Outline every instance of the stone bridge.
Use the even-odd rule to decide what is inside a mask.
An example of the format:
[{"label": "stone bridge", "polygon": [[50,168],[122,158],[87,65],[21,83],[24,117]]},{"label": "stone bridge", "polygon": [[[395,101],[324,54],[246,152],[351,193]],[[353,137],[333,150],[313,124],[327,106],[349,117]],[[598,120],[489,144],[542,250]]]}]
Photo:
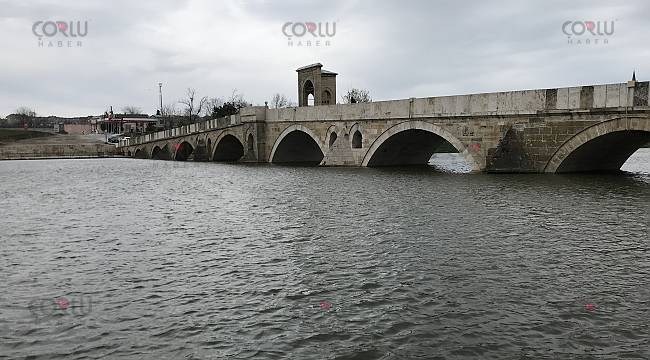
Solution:
[{"label": "stone bridge", "polygon": [[569,172],[618,170],[631,154],[650,142],[650,106],[648,98],[648,83],[633,80],[626,83],[547,89],[408,99],[344,105],[339,104],[275,109],[259,106],[242,109],[238,115],[196,123],[191,125],[132,138],[119,147],[124,155],[139,158],[183,161],[188,160],[203,161],[278,163],[299,163],[326,166],[384,166],[425,165],[438,149],[453,147],[475,171],[496,172]]}]

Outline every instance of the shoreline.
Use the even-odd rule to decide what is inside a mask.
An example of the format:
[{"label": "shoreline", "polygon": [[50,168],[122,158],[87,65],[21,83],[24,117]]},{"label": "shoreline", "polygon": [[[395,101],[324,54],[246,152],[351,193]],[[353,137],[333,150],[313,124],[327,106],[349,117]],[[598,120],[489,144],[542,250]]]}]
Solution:
[{"label": "shoreline", "polygon": [[13,135],[11,131],[4,131],[5,138],[13,138],[17,140],[6,143],[0,144],[0,160],[27,160],[50,159],[76,159],[93,158],[116,157],[122,155],[115,145],[111,144],[107,144],[102,141],[101,136],[95,134],[79,135],[50,134],[46,133],[41,136],[37,136],[37,131],[28,132],[17,131]]},{"label": "shoreline", "polygon": [[6,158],[4,157],[0,158],[0,161],[5,161],[26,160],[50,160],[73,159],[91,159],[114,158],[128,158],[127,156],[119,155],[94,156],[88,155],[87,156],[83,155],[77,155],[75,156],[45,156],[37,157],[39,156],[28,157],[24,157]]}]

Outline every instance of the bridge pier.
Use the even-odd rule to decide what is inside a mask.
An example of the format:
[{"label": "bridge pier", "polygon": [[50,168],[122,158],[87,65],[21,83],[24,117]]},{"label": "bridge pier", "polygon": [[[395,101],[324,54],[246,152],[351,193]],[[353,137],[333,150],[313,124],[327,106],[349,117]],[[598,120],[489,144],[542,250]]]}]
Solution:
[{"label": "bridge pier", "polygon": [[349,135],[345,133],[341,136],[338,135],[336,131],[332,131],[328,137],[328,149],[321,163],[322,166],[358,166],[357,162],[355,159]]},{"label": "bridge pier", "polygon": [[207,144],[205,140],[203,139],[198,139],[192,155],[194,161],[199,161],[203,162],[211,160],[210,159],[210,155],[208,147],[207,149]]}]

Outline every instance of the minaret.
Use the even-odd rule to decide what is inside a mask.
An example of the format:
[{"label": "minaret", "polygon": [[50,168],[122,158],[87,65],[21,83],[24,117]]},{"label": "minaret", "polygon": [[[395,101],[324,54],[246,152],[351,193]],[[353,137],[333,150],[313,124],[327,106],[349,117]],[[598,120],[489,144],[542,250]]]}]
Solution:
[{"label": "minaret", "polygon": [[627,88],[635,88],[636,82],[636,78],[635,71],[634,69],[632,78],[631,80],[627,82]]}]

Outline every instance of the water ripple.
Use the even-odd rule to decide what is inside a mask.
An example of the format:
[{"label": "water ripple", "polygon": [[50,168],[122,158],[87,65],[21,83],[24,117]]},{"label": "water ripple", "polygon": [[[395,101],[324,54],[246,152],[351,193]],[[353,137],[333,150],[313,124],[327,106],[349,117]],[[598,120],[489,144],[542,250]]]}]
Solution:
[{"label": "water ripple", "polygon": [[[5,185],[0,279],[5,289],[0,296],[0,358],[57,359],[114,358],[155,359],[286,359],[545,358],[650,358],[650,274],[649,250],[650,151],[626,164],[627,175],[474,175],[435,173],[428,169],[360,169],[230,165],[117,159],[0,162],[0,182]],[[447,165],[454,168],[459,159],[454,158]]]}]

